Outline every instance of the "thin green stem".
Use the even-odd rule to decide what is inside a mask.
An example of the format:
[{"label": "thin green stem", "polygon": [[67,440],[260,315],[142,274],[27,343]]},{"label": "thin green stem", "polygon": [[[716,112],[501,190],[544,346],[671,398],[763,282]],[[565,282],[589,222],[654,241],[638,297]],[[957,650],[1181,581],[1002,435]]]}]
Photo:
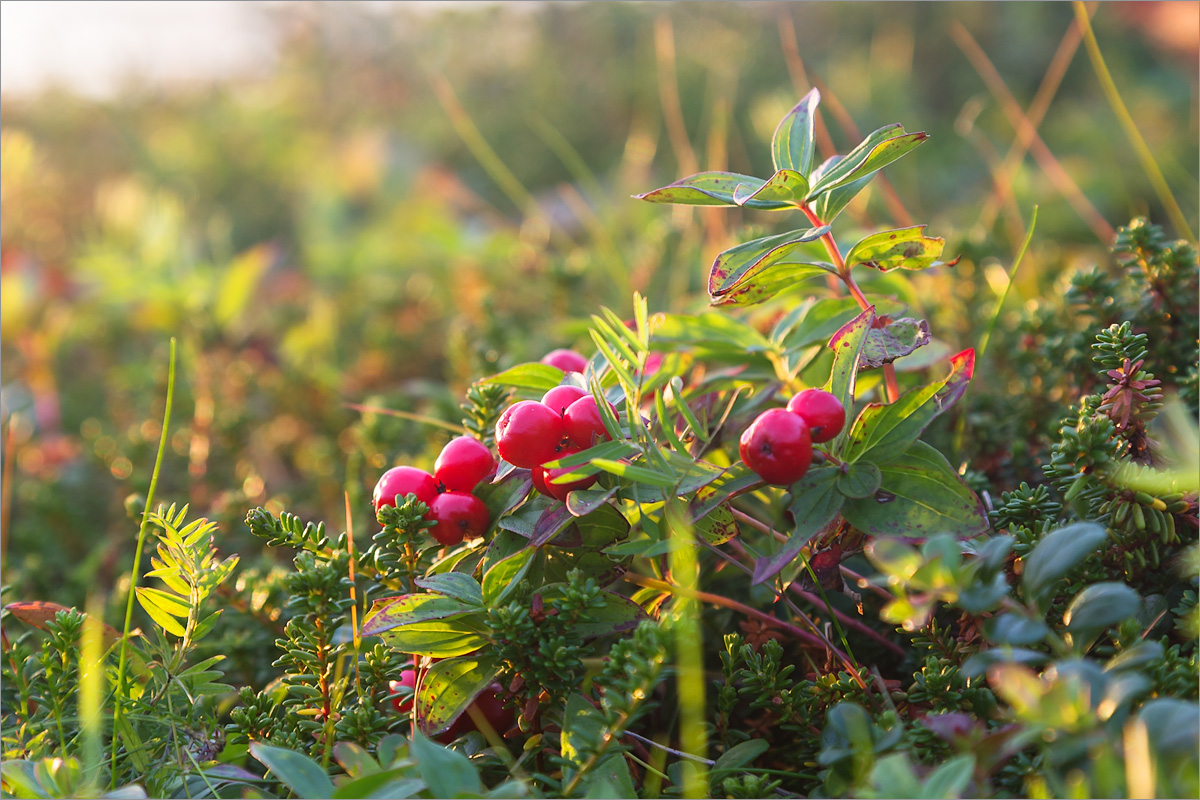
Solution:
[{"label": "thin green stem", "polygon": [[135,592],[138,583],[141,558],[149,525],[149,517],[153,506],[154,496],[163,461],[169,426],[174,393],[176,366],[176,340],[173,336],[170,340],[170,349],[167,392],[159,445],[149,487],[132,565],[123,632],[120,643],[114,707],[113,732],[110,755],[110,788],[116,788],[117,774],[117,757],[120,721],[122,716],[126,685],[127,649],[132,622]]}]

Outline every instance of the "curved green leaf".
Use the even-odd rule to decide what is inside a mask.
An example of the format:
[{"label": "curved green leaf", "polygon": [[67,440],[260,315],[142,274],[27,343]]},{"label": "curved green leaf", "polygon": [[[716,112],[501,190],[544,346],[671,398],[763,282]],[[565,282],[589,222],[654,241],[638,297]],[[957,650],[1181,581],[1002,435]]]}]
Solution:
[{"label": "curved green leaf", "polygon": [[882,328],[872,328],[869,332],[863,349],[862,360],[862,369],[877,368],[910,354],[930,342],[930,334],[928,324],[925,320],[918,320],[911,318],[903,318],[890,321]]},{"label": "curved green leaf", "polygon": [[[875,318],[875,307],[871,306],[859,314],[835,333],[829,342],[829,346],[834,352],[834,359],[829,379],[824,388],[835,396],[844,408],[848,411],[853,408],[856,380],[862,349],[868,332],[873,325]],[[844,429],[835,441],[833,447],[836,452],[840,453],[847,434]]]},{"label": "curved green leaf", "polygon": [[1069,632],[1078,639],[1089,639],[1100,632],[1137,614],[1142,606],[1142,598],[1134,589],[1121,582],[1102,582],[1090,585],[1077,595],[1064,614],[1063,620]]},{"label": "curved green leaf", "polygon": [[708,287],[709,294],[714,299],[730,292],[742,283],[751,279],[759,272],[772,264],[780,261],[804,244],[818,239],[828,231],[827,225],[816,228],[805,228],[754,240],[740,244],[719,254],[712,265]]},{"label": "curved green leaf", "polygon": [[436,735],[448,730],[474,700],[495,681],[500,666],[490,657],[471,657],[447,658],[435,663],[422,676],[415,697],[417,721],[421,731],[427,735]]},{"label": "curved green leaf", "polygon": [[483,577],[482,594],[484,602],[490,607],[496,607],[505,600],[519,584],[521,580],[527,573],[537,553],[536,548],[526,548],[496,563],[487,570]]},{"label": "curved green leaf", "polygon": [[802,174],[792,169],[780,169],[760,187],[755,189],[751,186],[743,184],[736,188],[733,197],[738,206],[745,206],[754,202],[781,202],[797,208],[809,190],[809,184]]},{"label": "curved green leaf", "polygon": [[810,201],[822,193],[867,177],[906,154],[926,140],[929,135],[923,132],[906,133],[900,124],[892,124],[881,128],[871,133],[846,156],[834,164],[815,181],[806,199]]},{"label": "curved green leaf", "polygon": [[[666,186],[633,197],[652,203],[718,206],[735,206],[734,193],[742,186],[752,192],[762,187],[767,182],[756,177],[721,171],[705,171],[680,180]],[[766,200],[746,202],[747,207],[767,210],[782,209],[793,207],[791,203]]]},{"label": "curved green leaf", "polygon": [[480,797],[484,789],[475,767],[467,756],[453,749],[444,747],[427,739],[418,732],[413,732],[410,753],[432,798]]},{"label": "curved green leaf", "polygon": [[882,477],[879,467],[870,462],[846,463],[846,472],[839,474],[837,481],[837,490],[844,496],[848,498],[862,498],[873,495],[880,488]]},{"label": "curved green leaf", "polygon": [[377,635],[397,627],[433,620],[450,618],[477,610],[478,606],[454,597],[432,593],[376,599],[362,622],[362,636]]},{"label": "curved green leaf", "polygon": [[313,800],[332,797],[335,787],[323,768],[307,756],[287,749],[258,742],[252,742],[249,746],[250,754],[270,769],[277,779],[298,797]]},{"label": "curved green leaf", "polygon": [[880,489],[872,496],[860,499],[847,499],[841,513],[853,526],[870,535],[925,538],[941,532],[963,537],[980,533],[988,529],[987,517],[980,500],[956,473],[941,453],[924,442],[917,441],[891,464],[881,465],[882,480]]},{"label": "curved green leaf", "polygon": [[1044,536],[1025,559],[1022,575],[1022,586],[1027,600],[1032,600],[1043,608],[1056,581],[1103,545],[1107,537],[1105,529],[1096,523],[1080,522],[1059,529]]},{"label": "curved green leaf", "polygon": [[437,620],[418,623],[389,630],[380,635],[386,644],[403,653],[428,656],[436,658],[448,658],[472,653],[487,644],[489,639],[467,624],[465,619]]},{"label": "curved green leaf", "polygon": [[806,176],[811,169],[815,153],[814,125],[817,107],[820,101],[820,92],[814,87],[800,101],[780,122],[772,138],[772,154],[776,170],[794,170]]},{"label": "curved green leaf", "polygon": [[544,392],[561,384],[565,373],[558,368],[545,364],[532,362],[519,364],[492,376],[482,379],[479,383],[496,385]]},{"label": "curved green leaf", "polygon": [[429,591],[447,596],[473,606],[482,606],[483,602],[482,593],[479,583],[469,575],[456,572],[445,573],[426,576],[416,580],[417,585]]},{"label": "curved green leaf", "polygon": [[821,274],[836,274],[835,268],[830,264],[822,262],[779,262],[766,267],[757,273],[753,280],[744,281],[731,291],[714,299],[713,305],[720,306],[743,307],[768,301],[780,293],[795,286],[799,282]]},{"label": "curved green leaf", "polygon": [[924,269],[933,265],[943,252],[945,239],[924,236],[925,224],[911,227],[881,231],[866,237],[854,245],[846,255],[845,263],[850,267],[860,264],[883,271],[899,268],[913,270]]},{"label": "curved green leaf", "polygon": [[950,359],[951,370],[947,377],[930,385],[908,391],[892,404],[870,404],[863,410],[850,428],[843,455],[846,461],[869,460],[883,465],[906,452],[935,418],[955,403],[964,393],[973,374],[975,361],[973,348],[957,354]]}]

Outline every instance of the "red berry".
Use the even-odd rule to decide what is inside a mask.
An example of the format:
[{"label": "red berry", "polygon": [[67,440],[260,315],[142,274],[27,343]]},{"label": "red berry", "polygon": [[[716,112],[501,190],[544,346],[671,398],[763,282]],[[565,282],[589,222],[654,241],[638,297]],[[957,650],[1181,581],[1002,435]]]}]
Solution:
[{"label": "red berry", "polygon": [[556,367],[565,372],[574,372],[583,373],[588,362],[586,358],[573,350],[565,349],[556,349],[546,354],[541,360],[541,363]]},{"label": "red berry", "polygon": [[[411,664],[401,671],[399,680],[389,681],[389,690],[395,695],[402,686],[415,691],[416,685],[416,671]],[[413,704],[413,694],[409,693],[405,696],[392,696],[392,705],[399,714],[410,714]]]},{"label": "red berry", "polygon": [[540,402],[560,414],[564,414],[567,408],[576,400],[587,395],[586,391],[578,387],[570,385],[561,385],[548,390]]},{"label": "red berry", "polygon": [[[573,443],[582,449],[590,448],[595,441],[606,441],[611,438],[604,425],[595,400],[591,395],[586,395],[572,403],[567,409],[564,415],[565,431]],[[610,402],[609,406],[615,417],[616,409]]]},{"label": "red berry", "polygon": [[807,471],[812,459],[811,437],[805,419],[780,407],[763,412],[742,434],[739,444],[739,451],[743,462],[766,482],[778,485],[789,485],[800,479]]},{"label": "red berry", "polygon": [[[585,489],[593,485],[597,479],[594,475],[578,480],[560,484],[553,481],[558,478],[571,472],[574,468],[568,467],[561,467],[546,469],[540,466],[533,468],[534,484],[542,494],[550,496],[565,502],[570,491]],[[577,449],[569,448],[557,457],[562,458],[581,452]]]},{"label": "red berry", "polygon": [[812,443],[820,443],[830,441],[840,433],[845,423],[845,410],[835,395],[821,389],[811,388],[803,391],[791,398],[787,405],[787,410],[803,417],[810,430]]},{"label": "red berry", "polygon": [[496,462],[490,450],[476,439],[470,436],[460,436],[450,441],[442,450],[435,463],[434,478],[444,486],[447,491],[471,492],[479,483],[495,473]]},{"label": "red berry", "polygon": [[402,499],[409,494],[415,494],[419,500],[427,505],[431,504],[438,493],[437,484],[432,475],[422,470],[406,466],[391,468],[382,475],[374,489],[373,500],[376,513],[382,506],[395,506],[397,497]]},{"label": "red berry", "polygon": [[496,445],[502,458],[517,467],[531,468],[557,457],[559,445],[564,437],[564,427],[563,416],[537,401],[520,401],[507,409],[496,423]]},{"label": "red berry", "polygon": [[435,524],[430,530],[431,535],[443,546],[452,546],[461,543],[464,538],[480,538],[486,531],[490,522],[490,515],[484,502],[470,493],[453,491],[438,494],[431,504],[430,514]]}]

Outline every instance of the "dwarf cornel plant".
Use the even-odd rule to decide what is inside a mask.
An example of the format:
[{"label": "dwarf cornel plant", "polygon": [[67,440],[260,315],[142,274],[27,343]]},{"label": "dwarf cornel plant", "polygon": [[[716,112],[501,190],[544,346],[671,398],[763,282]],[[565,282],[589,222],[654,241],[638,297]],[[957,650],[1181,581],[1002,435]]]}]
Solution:
[{"label": "dwarf cornel plant", "polygon": [[[289,570],[242,569],[216,554],[211,525],[171,508],[151,516],[161,544],[136,595],[154,627],[129,639],[128,695],[113,726],[113,652],[85,648],[87,617],[31,601],[6,605],[3,669],[4,792],[23,797],[114,795],[358,797],[807,796],[904,797],[1193,796],[1197,794],[1197,554],[1195,248],[1138,219],[1119,233],[1116,274],[1150,286],[1149,301],[1102,271],[1076,273],[1068,299],[1091,329],[1072,332],[1056,370],[1083,363],[1055,402],[1029,394],[1031,458],[1019,464],[954,465],[935,444],[966,423],[960,408],[977,367],[974,348],[931,347],[935,334],[894,295],[905,271],[952,269],[944,240],[913,226],[842,236],[839,215],[883,168],[929,140],[894,124],[873,132],[847,154],[816,162],[814,89],[779,123],[769,177],[705,171],[638,196],[641,201],[790,213],[799,228],[741,242],[715,256],[707,288],[714,309],[695,315],[650,313],[648,299],[634,294],[629,317],[605,307],[590,319],[591,356],[561,353],[481,379],[467,391],[455,459],[445,449],[433,474],[405,464],[382,477],[373,499],[379,529],[361,550],[350,528],[336,535],[286,512],[251,509],[245,523],[258,538],[293,557]],[[235,652],[272,649],[274,661],[237,690],[222,683],[222,655],[201,650],[204,636]],[[997,369],[1034,370],[1015,349],[996,358]],[[1017,323],[1022,337],[1050,316],[1032,308]],[[13,635],[15,619],[45,632]]]}]

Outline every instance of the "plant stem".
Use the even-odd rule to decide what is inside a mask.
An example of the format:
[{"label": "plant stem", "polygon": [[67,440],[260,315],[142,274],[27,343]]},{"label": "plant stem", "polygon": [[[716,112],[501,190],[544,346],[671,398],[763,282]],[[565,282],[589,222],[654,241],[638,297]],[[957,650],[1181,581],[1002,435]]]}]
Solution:
[{"label": "plant stem", "polygon": [[863,689],[867,688],[847,655],[831,643],[790,623],[729,598],[706,592],[694,590],[627,571],[623,578],[628,582],[737,611],[771,625],[779,626],[796,638],[815,647],[828,648],[842,663],[848,673],[857,679]]},{"label": "plant stem", "polygon": [[126,684],[127,645],[130,634],[136,586],[138,582],[140,564],[157,483],[163,460],[173,400],[176,365],[176,340],[173,336],[170,340],[170,350],[167,391],[163,421],[157,455],[148,490],[133,561],[123,631],[120,643],[113,717],[113,734],[111,742],[110,787],[116,789],[117,771],[118,730],[122,715]]},{"label": "plant stem", "polygon": [[[838,272],[838,276],[863,311],[867,310],[871,305],[857,284],[830,230],[820,238]],[[894,403],[900,395],[894,365],[890,362],[883,365],[887,403]],[[807,204],[800,204],[799,208],[816,228],[825,224]]]}]

